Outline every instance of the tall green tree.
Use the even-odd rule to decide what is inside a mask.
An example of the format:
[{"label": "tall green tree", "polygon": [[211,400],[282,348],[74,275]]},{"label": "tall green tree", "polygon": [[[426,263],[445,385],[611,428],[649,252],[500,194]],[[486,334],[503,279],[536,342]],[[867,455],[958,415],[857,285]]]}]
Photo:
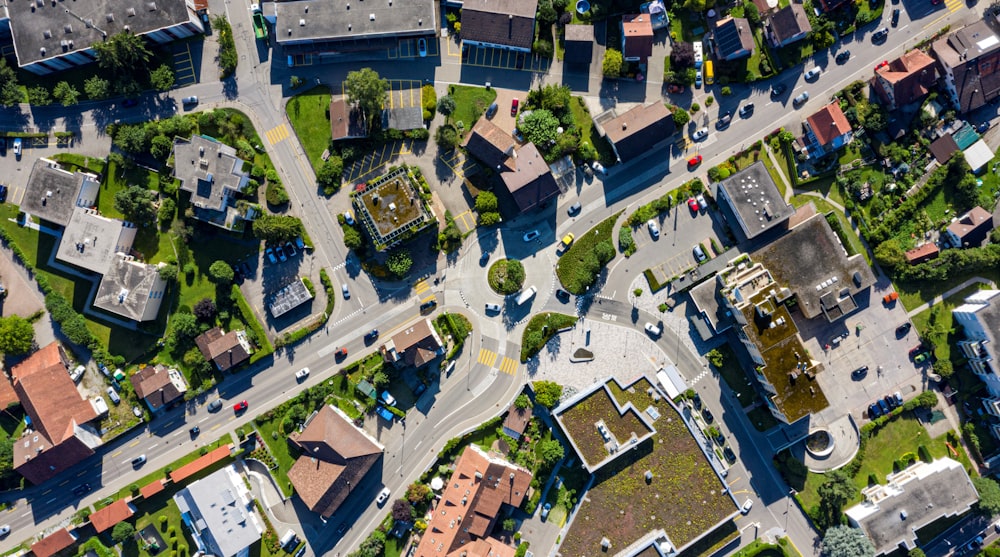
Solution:
[{"label": "tall green tree", "polygon": [[978,477],[973,479],[974,486],[979,494],[980,499],[978,504],[978,508],[984,515],[991,516],[1000,513],[1000,485],[995,480],[985,477]]},{"label": "tall green tree", "polygon": [[818,521],[821,527],[839,524],[842,507],[857,494],[857,488],[850,477],[841,469],[826,474],[828,479],[817,489],[820,499],[820,516]]},{"label": "tall green tree", "polygon": [[276,242],[292,240],[301,234],[302,224],[298,218],[292,216],[264,214],[258,217],[253,223],[253,232],[259,238],[268,242]]},{"label": "tall green tree", "polygon": [[105,40],[91,45],[96,54],[98,64],[102,69],[106,69],[116,73],[131,73],[145,68],[152,56],[143,38],[128,31],[124,30],[109,37]]},{"label": "tall green tree", "polygon": [[537,403],[550,409],[554,408],[558,403],[562,395],[562,386],[554,381],[535,381],[531,386],[535,392],[535,398]]},{"label": "tall green tree", "polygon": [[605,53],[602,63],[602,71],[605,78],[616,78],[620,77],[622,67],[624,62],[623,57],[621,52],[612,48],[608,48]]},{"label": "tall green tree", "polygon": [[84,85],[84,91],[90,100],[101,100],[111,96],[111,85],[109,81],[96,75],[85,80]]},{"label": "tall green tree", "polygon": [[12,316],[0,318],[0,351],[7,355],[13,355],[24,354],[30,351],[34,345],[34,331],[30,322],[20,316],[14,315],[10,315]]},{"label": "tall green tree", "polygon": [[139,186],[133,185],[123,190],[119,190],[114,197],[114,207],[120,212],[129,220],[134,223],[142,223],[153,222],[156,216],[156,209],[153,204],[156,197],[155,193]]},{"label": "tall green tree", "polygon": [[130,539],[134,536],[136,531],[134,526],[127,522],[121,522],[116,524],[112,531],[112,538],[114,541],[119,543],[124,542]]},{"label": "tall green tree", "polygon": [[381,78],[377,72],[370,68],[363,68],[359,70],[349,72],[346,77],[344,86],[349,102],[357,104],[364,114],[369,131],[374,130],[380,123],[381,112],[387,98],[387,92],[389,88],[388,80]]},{"label": "tall green tree", "polygon": [[76,104],[79,102],[80,92],[72,85],[65,81],[59,81],[54,88],[52,96],[64,106],[71,106]]},{"label": "tall green tree", "polygon": [[23,102],[24,95],[17,80],[16,74],[14,69],[8,66],[6,59],[0,58],[0,105],[7,107]]},{"label": "tall green tree", "polygon": [[518,126],[526,139],[544,150],[548,149],[551,142],[556,140],[559,121],[550,110],[543,109],[539,109],[533,111],[522,119]]},{"label": "tall green tree", "polygon": [[150,73],[150,81],[154,88],[160,91],[166,91],[174,87],[175,81],[175,75],[173,69],[167,64],[161,65]]},{"label": "tall green tree", "polygon": [[835,526],[827,530],[822,542],[822,550],[821,554],[825,557],[874,557],[875,549],[871,542],[862,530],[846,526]]}]

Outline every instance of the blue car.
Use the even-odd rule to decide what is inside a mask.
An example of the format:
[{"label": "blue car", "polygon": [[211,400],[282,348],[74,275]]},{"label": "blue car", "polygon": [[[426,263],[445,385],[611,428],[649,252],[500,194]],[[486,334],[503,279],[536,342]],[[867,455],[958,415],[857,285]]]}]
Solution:
[{"label": "blue car", "polygon": [[377,414],[386,420],[390,422],[394,421],[394,414],[385,408],[380,406],[377,410]]},{"label": "blue car", "polygon": [[702,85],[702,70],[699,68],[700,69],[696,70],[695,85],[696,88],[700,88]]},{"label": "blue car", "polygon": [[882,411],[878,404],[874,403],[869,406],[868,410],[869,418],[874,419],[882,415]]}]

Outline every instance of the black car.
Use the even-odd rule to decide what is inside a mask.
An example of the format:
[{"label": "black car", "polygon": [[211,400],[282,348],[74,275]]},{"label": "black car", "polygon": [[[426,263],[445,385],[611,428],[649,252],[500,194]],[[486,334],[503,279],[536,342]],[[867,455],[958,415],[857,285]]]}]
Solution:
[{"label": "black car", "polygon": [[844,50],[837,54],[835,59],[838,64],[844,64],[849,60],[850,56],[850,50]]},{"label": "black car", "polygon": [[886,402],[890,409],[894,409],[898,406],[894,397],[895,396],[889,395],[887,395],[882,399]]},{"label": "black car", "polygon": [[728,127],[731,122],[732,118],[732,111],[728,111],[722,114],[716,124],[716,128],[720,130]]},{"label": "black car", "polygon": [[897,327],[895,332],[896,332],[897,337],[901,337],[907,335],[910,330],[912,326],[910,322],[906,322]]},{"label": "black car", "polygon": [[369,344],[375,341],[379,337],[379,333],[378,329],[373,329],[365,334],[364,338],[365,344]]},{"label": "black car", "polygon": [[189,432],[192,437],[197,437],[200,433],[200,427],[196,426],[190,428]]},{"label": "black car", "polygon": [[726,447],[723,452],[725,457],[728,462],[733,463],[736,461],[736,456],[730,447]]},{"label": "black car", "polygon": [[752,115],[755,107],[753,103],[747,103],[739,109],[739,115],[744,118],[746,118]]},{"label": "black car", "polygon": [[695,408],[700,410],[702,406],[702,402],[699,394],[697,393],[696,392],[692,398],[692,401],[694,405]]},{"label": "black car", "polygon": [[898,24],[900,13],[900,9],[897,8],[893,10],[891,18],[891,25],[895,28]]},{"label": "black car", "polygon": [[432,311],[436,308],[437,304],[436,300],[431,300],[421,304],[419,308],[421,313],[427,313]]},{"label": "black car", "polygon": [[84,483],[73,488],[72,493],[77,496],[82,496],[91,491],[91,487],[88,483]]},{"label": "black car", "polygon": [[875,419],[882,415],[882,411],[878,404],[872,403],[868,408],[868,414],[870,419]]},{"label": "black car", "polygon": [[771,96],[776,97],[782,94],[787,90],[787,85],[779,83],[772,86],[771,91]]},{"label": "black car", "polygon": [[717,434],[714,438],[715,442],[722,447],[725,443],[725,437],[721,431],[717,433]]},{"label": "black car", "polygon": [[0,185],[0,203],[2,203],[6,202],[8,193],[8,187],[5,185]]},{"label": "black car", "polygon": [[852,379],[856,380],[860,380],[864,378],[867,374],[869,367],[867,366],[862,366],[852,371],[851,375]]},{"label": "black car", "polygon": [[873,43],[879,43],[884,42],[887,38],[889,33],[888,29],[883,27],[875,32],[872,36]]},{"label": "black car", "polygon": [[564,302],[568,302],[570,298],[570,294],[566,291],[560,288],[557,288],[555,294],[559,300]]},{"label": "black car", "polygon": [[488,108],[485,114],[487,119],[492,119],[498,111],[498,105],[494,101]]},{"label": "black car", "polygon": [[709,409],[705,408],[702,411],[702,416],[706,422],[707,423],[711,424],[714,420],[714,416],[712,414]]}]

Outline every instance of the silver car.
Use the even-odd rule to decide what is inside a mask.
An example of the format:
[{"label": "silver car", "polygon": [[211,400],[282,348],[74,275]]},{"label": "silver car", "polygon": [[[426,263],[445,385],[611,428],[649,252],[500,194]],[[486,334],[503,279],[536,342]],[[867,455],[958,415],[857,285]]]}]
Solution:
[{"label": "silver car", "polygon": [[701,140],[707,137],[709,131],[707,127],[704,127],[697,130],[691,135],[691,139],[695,141]]},{"label": "silver car", "polygon": [[650,234],[654,239],[659,237],[660,233],[657,223],[652,218],[647,222],[647,226]]}]

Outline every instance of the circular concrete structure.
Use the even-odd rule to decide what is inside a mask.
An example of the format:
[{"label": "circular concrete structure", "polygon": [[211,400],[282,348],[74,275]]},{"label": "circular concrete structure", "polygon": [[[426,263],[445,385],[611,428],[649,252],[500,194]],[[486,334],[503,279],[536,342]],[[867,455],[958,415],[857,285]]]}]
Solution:
[{"label": "circular concrete structure", "polygon": [[817,429],[810,433],[805,442],[807,451],[815,458],[821,458],[830,455],[833,451],[835,447],[835,442],[833,438],[826,429]]}]

